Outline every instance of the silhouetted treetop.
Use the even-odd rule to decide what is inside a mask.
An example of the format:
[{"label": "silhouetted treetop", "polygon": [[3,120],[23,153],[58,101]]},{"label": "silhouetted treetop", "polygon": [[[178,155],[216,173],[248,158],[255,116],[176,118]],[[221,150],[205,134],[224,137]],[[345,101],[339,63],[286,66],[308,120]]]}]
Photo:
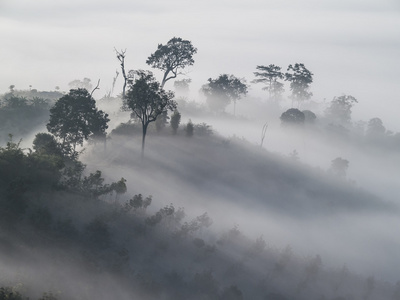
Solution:
[{"label": "silhouetted treetop", "polygon": [[313,81],[313,74],[301,63],[296,63],[294,66],[289,64],[287,71],[285,74],[285,80],[290,82],[290,89],[292,92],[292,99],[294,100],[301,101],[310,99],[313,94],[309,90],[310,85]]},{"label": "silhouetted treetop", "polygon": [[252,81],[254,83],[264,83],[266,86],[262,89],[268,91],[270,99],[278,100],[283,92],[284,92],[283,83],[279,82],[278,79],[284,79],[284,74],[280,70],[282,68],[273,64],[268,65],[270,66],[266,66],[260,65],[255,68],[261,72],[254,72],[254,74],[257,78]]},{"label": "silhouetted treetop", "polygon": [[305,114],[301,111],[300,110],[295,108],[291,108],[286,111],[281,115],[280,119],[283,125],[293,124],[292,125],[304,124],[305,120]]},{"label": "silhouetted treetop", "polygon": [[217,111],[222,111],[233,101],[235,106],[236,101],[247,94],[247,86],[243,80],[236,77],[233,75],[223,74],[215,79],[209,78],[208,83],[202,86],[201,90],[207,98],[207,102],[210,108]]},{"label": "silhouetted treetop", "polygon": [[177,105],[175,101],[173,101],[174,93],[170,91],[166,92],[150,71],[138,70],[140,71],[136,71],[136,78],[134,83],[130,85],[128,90],[124,99],[123,108],[125,110],[131,110],[134,116],[140,120],[142,124],[142,158],[144,153],[145,139],[147,131],[148,125],[152,122],[156,121],[157,117],[164,113],[165,111],[176,109]]},{"label": "silhouetted treetop", "polygon": [[164,73],[163,78],[161,83],[161,87],[164,87],[165,83],[169,80],[177,77],[181,69],[183,69],[187,66],[193,65],[194,63],[193,55],[197,52],[197,48],[195,48],[189,40],[184,40],[181,38],[174,37],[165,45],[159,44],[157,50],[152,54],[148,58],[146,62],[149,65],[153,68],[161,69]]},{"label": "silhouetted treetop", "polygon": [[108,115],[102,111],[97,109],[95,101],[86,89],[72,89],[69,93],[60,98],[50,110],[50,119],[47,128],[49,132],[53,134],[59,139],[64,150],[75,152],[76,145],[83,145],[83,141],[88,139],[91,134],[103,135],[108,127]]}]

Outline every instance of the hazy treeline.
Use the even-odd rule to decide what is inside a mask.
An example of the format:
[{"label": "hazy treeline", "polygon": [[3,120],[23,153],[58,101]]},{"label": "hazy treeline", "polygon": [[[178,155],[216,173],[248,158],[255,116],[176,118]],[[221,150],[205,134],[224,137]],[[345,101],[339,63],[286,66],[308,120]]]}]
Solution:
[{"label": "hazy treeline", "polygon": [[[12,85],[9,92],[1,96],[0,117],[2,143],[0,153],[0,299],[168,299],[314,299],[319,300],[400,299],[397,254],[382,249],[398,249],[399,244],[393,233],[399,209],[389,188],[385,198],[361,186],[347,172],[353,169],[363,172],[364,160],[372,167],[382,164],[387,172],[382,180],[390,186],[392,174],[387,164],[394,166],[398,163],[399,134],[386,129],[382,119],[377,117],[366,121],[352,120],[352,108],[360,101],[351,95],[339,95],[324,106],[310,100],[313,75],[303,64],[290,65],[284,74],[277,65],[257,66],[253,83],[263,83],[269,97],[264,101],[247,96],[249,86],[244,79],[228,74],[209,79],[200,89],[204,104],[189,99],[190,79],[176,80],[184,67],[194,64],[193,56],[197,51],[190,41],[174,38],[164,45],[160,44],[146,63],[163,73],[160,83],[150,71],[124,69],[126,51],[116,51],[123,79],[122,95],[112,96],[119,73],[114,77],[112,90],[96,102],[93,96],[97,91],[89,78],[71,81],[69,93],[16,90]],[[283,98],[284,80],[290,82],[290,99]],[[163,88],[175,79],[175,94]],[[383,257],[388,259],[377,268],[365,266],[366,262],[376,267]],[[34,141],[22,148],[20,138]],[[378,176],[368,174],[375,185]],[[308,150],[313,159],[305,160]],[[390,275],[381,278],[384,269]],[[328,167],[317,167],[323,161]],[[358,276],[359,270],[369,270]],[[232,105],[232,114],[226,111]],[[355,266],[355,272],[346,264]]]},{"label": "hazy treeline", "polygon": [[[270,244],[267,236],[251,239],[246,237],[237,225],[218,234],[212,233],[213,219],[205,212],[195,217],[187,217],[184,209],[171,204],[152,210],[154,198],[140,194],[132,196],[118,196],[116,185],[104,183],[99,172],[84,176],[77,176],[72,172],[65,172],[57,165],[51,165],[47,154],[36,152],[25,154],[14,141],[10,141],[1,151],[2,173],[0,177],[3,189],[1,193],[1,279],[4,293],[27,296],[34,299],[108,299],[112,297],[122,299],[137,297],[144,299],[297,299],[391,299],[399,293],[397,286],[379,281],[373,277],[365,277],[353,274],[345,265],[332,268],[324,267],[323,257],[317,255],[304,258],[297,256],[290,247],[279,249]],[[232,142],[227,146],[220,137],[212,139],[201,137],[188,140],[186,136],[181,136],[182,140],[169,144],[164,142],[164,152],[172,166],[172,153],[176,153],[176,145],[182,142],[198,153],[219,149],[232,152],[228,155],[233,159],[251,150],[240,142]],[[178,158],[201,179],[208,168],[203,166],[203,170],[192,170],[199,162],[193,161],[193,165],[186,165],[192,159],[184,155]],[[142,169],[142,174],[154,172],[157,168],[158,160]],[[3,168],[6,162],[18,168]],[[161,166],[159,170],[165,172],[169,166]],[[139,156],[140,146],[134,152]],[[149,154],[150,161],[157,157]],[[247,202],[242,205],[253,205]]]}]

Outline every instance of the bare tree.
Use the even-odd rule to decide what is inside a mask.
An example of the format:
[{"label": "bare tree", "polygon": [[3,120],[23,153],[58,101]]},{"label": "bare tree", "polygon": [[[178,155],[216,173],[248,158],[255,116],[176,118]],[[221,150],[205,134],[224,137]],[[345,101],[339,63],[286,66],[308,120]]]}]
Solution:
[{"label": "bare tree", "polygon": [[[120,62],[122,73],[122,75],[124,79],[123,89],[122,93],[122,97],[125,98],[125,94],[126,88],[128,81],[129,78],[126,73],[125,68],[125,57],[126,49],[124,50],[119,51],[114,48],[117,58]],[[118,74],[117,75],[118,77]]]}]

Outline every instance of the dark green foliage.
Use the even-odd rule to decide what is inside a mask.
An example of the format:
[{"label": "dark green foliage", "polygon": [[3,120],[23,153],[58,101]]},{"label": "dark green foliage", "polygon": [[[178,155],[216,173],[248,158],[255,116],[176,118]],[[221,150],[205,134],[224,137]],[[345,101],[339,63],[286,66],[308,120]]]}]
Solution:
[{"label": "dark green foliage", "polygon": [[136,117],[142,122],[142,158],[144,154],[145,141],[148,125],[152,122],[156,121],[157,117],[166,111],[176,109],[176,102],[171,99],[175,96],[172,92],[166,92],[156,80],[151,72],[141,71],[136,71],[137,77],[134,84],[130,85],[129,89],[124,99],[123,110],[131,110],[135,117]]},{"label": "dark green foliage", "polygon": [[61,157],[63,156],[61,146],[56,140],[53,135],[46,133],[37,133],[33,142],[32,148],[36,151],[35,152],[39,154],[53,155]]},{"label": "dark green foliage", "polygon": [[86,225],[85,230],[85,239],[88,244],[92,247],[98,248],[96,247],[104,248],[109,247],[111,242],[111,237],[108,223],[106,222],[105,218],[98,216],[93,219],[90,223]]},{"label": "dark green foliage", "polygon": [[145,209],[144,210],[151,204],[152,200],[152,196],[149,196],[144,199],[143,198],[142,194],[137,194],[139,195],[134,195],[132,199],[130,199],[128,203],[125,204],[125,210],[128,211],[132,208],[134,209],[134,211],[141,209]]},{"label": "dark green foliage", "polygon": [[0,134],[4,136],[9,133],[16,135],[24,135],[29,133],[32,129],[45,123],[49,113],[49,100],[35,97],[33,99],[29,99],[23,96],[19,96],[12,94],[6,94],[0,102],[0,127],[1,131]]},{"label": "dark green foliage", "polygon": [[178,110],[174,110],[174,111],[171,117],[170,124],[174,134],[176,134],[179,127],[179,126],[181,119],[181,115]]},{"label": "dark green foliage", "polygon": [[234,75],[222,74],[218,78],[214,79],[209,78],[207,84],[203,85],[201,91],[205,94],[207,102],[211,110],[218,111],[224,111],[227,105],[228,105],[233,101],[235,106],[236,101],[247,94],[247,86],[243,80],[236,77]]},{"label": "dark green foliage", "polygon": [[50,119],[47,125],[47,129],[60,140],[62,146],[65,153],[69,155],[73,155],[76,153],[75,149],[77,145],[83,145],[83,141],[88,139],[90,135],[99,136],[105,136],[105,131],[108,127],[108,115],[101,110],[97,110],[95,101],[86,89],[80,89],[73,89],[66,95],[59,99],[56,103],[50,110]]},{"label": "dark green foliage", "polygon": [[24,300],[28,298],[25,298],[17,291],[10,287],[1,287],[0,290],[0,300]]},{"label": "dark green foliage", "polygon": [[160,209],[155,215],[151,216],[146,219],[146,224],[152,226],[153,226],[161,222],[162,220],[170,217],[171,218],[173,217],[176,211],[174,206],[172,204],[165,206],[166,207]]},{"label": "dark green foliage", "polygon": [[44,185],[51,186],[55,184],[60,177],[60,170],[63,166],[62,159],[56,155],[33,153],[25,154],[18,144],[12,140],[12,135],[5,148],[0,147],[0,182],[5,186],[9,185],[9,187],[19,182],[19,185],[30,185],[32,188]]},{"label": "dark green foliage", "polygon": [[194,290],[195,294],[199,295],[203,295],[209,297],[206,299],[218,299],[218,284],[213,275],[212,270],[207,270],[209,271],[204,271],[200,273],[196,273],[193,280]]},{"label": "dark green foliage", "polygon": [[137,126],[141,126],[129,120],[128,122],[124,123],[120,123],[116,128],[111,131],[111,135],[122,135],[131,136],[135,134],[136,133],[140,133],[140,129],[137,128],[139,127]]},{"label": "dark green foliage", "polygon": [[31,214],[30,219],[30,221],[33,226],[39,230],[45,231],[50,229],[53,219],[52,221],[52,216],[48,208],[44,207],[39,207],[35,209],[35,211]]},{"label": "dark green foliage", "polygon": [[292,109],[289,109],[283,113],[282,114],[280,118],[282,125],[300,125],[304,124],[305,120],[305,114],[298,109],[294,108],[290,108]]},{"label": "dark green foliage", "polygon": [[309,87],[313,80],[313,74],[301,63],[296,63],[294,66],[289,64],[287,71],[285,74],[285,80],[290,82],[290,89],[292,93],[292,99],[297,101],[301,101],[310,99],[313,94],[309,91]]},{"label": "dark green foliage", "polygon": [[181,69],[183,69],[187,66],[193,65],[194,63],[193,55],[197,53],[197,49],[194,47],[190,41],[180,38],[174,37],[165,45],[159,44],[157,49],[154,53],[150,55],[146,61],[147,64],[154,68],[162,70],[164,73],[163,78],[161,84],[162,89],[168,80],[176,78],[179,73]]}]

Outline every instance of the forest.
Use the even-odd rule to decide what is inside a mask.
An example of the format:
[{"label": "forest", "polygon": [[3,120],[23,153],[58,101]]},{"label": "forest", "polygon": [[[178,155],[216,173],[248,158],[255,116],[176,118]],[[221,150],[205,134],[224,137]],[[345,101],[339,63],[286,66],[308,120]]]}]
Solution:
[{"label": "forest", "polygon": [[[13,85],[0,98],[0,300],[35,299],[39,300],[84,299],[204,299],[316,300],[400,299],[400,283],[398,253],[400,246],[396,231],[399,225],[399,205],[396,201],[396,173],[400,164],[400,133],[387,129],[379,116],[366,120],[352,120],[352,108],[364,102],[351,95],[338,95],[325,104],[314,101],[312,91],[314,75],[303,63],[293,63],[284,68],[270,63],[254,66],[254,77],[247,80],[228,73],[208,79],[198,91],[192,91],[191,80],[185,73],[186,68],[194,64],[198,49],[188,40],[174,37],[151,53],[145,63],[154,71],[129,69],[126,64],[127,51],[114,49],[117,70],[110,89],[104,94],[103,83],[86,78],[73,80],[69,83],[70,91],[39,91],[33,88],[20,89]],[[252,85],[262,85],[266,95],[262,99],[248,96]]]}]

